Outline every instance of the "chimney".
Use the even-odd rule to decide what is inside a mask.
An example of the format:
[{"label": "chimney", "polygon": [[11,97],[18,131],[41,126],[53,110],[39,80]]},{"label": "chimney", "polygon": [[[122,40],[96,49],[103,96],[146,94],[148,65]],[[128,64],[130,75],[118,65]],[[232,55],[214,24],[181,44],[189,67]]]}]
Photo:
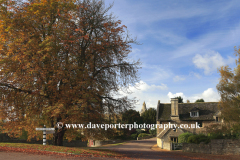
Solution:
[{"label": "chimney", "polygon": [[178,105],[178,99],[176,98],[171,98],[171,119],[174,120],[179,120]]}]

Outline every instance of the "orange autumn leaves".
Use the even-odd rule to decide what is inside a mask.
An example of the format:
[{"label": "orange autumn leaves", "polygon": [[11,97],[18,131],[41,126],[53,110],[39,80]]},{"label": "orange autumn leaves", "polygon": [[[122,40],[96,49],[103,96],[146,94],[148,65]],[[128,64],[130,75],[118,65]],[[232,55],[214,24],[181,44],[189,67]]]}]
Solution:
[{"label": "orange autumn leaves", "polygon": [[[131,48],[130,44],[135,42],[126,35],[123,37],[126,26],[119,26],[122,21],[114,21],[110,16],[106,16],[104,5],[101,1],[92,1],[88,0],[81,2],[77,2],[70,0],[35,0],[27,2],[11,1],[3,0],[0,2],[2,10],[0,13],[0,50],[0,77],[0,91],[1,97],[5,96],[5,99],[1,98],[2,103],[0,115],[4,122],[4,132],[19,136],[19,126],[28,131],[29,139],[37,136],[41,138],[41,132],[36,133],[32,128],[41,126],[45,124],[49,127],[54,127],[57,121],[61,121],[67,123],[84,123],[92,120],[102,121],[107,107],[110,112],[115,112],[124,108],[128,108],[133,102],[124,98],[113,98],[112,93],[117,92],[121,87],[129,84],[133,84],[138,81],[137,72],[140,63],[126,61]],[[13,123],[16,127],[10,128]]]}]

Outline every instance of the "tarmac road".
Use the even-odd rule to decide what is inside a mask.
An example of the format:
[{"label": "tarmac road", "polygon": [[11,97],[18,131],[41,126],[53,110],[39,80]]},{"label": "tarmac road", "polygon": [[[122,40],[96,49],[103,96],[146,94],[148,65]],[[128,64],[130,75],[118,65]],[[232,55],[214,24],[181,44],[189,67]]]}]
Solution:
[{"label": "tarmac road", "polygon": [[218,155],[201,154],[197,153],[188,153],[180,151],[171,151],[163,150],[157,147],[156,144],[156,138],[150,138],[152,139],[130,141],[130,142],[121,145],[113,146],[107,146],[102,148],[104,148],[116,151],[117,152],[124,154],[131,158],[143,160],[190,160],[194,159],[203,160],[240,160],[240,156]]},{"label": "tarmac road", "polygon": [[[156,138],[150,138],[152,139],[130,141],[121,145],[111,145],[100,147],[103,149],[108,149],[124,154],[128,157],[127,160],[131,159],[150,160],[205,160],[240,160],[240,156],[218,155],[201,154],[195,153],[189,153],[178,151],[170,151],[159,149],[156,145]],[[93,157],[77,157],[52,155],[43,155],[33,154],[14,152],[1,152],[0,150],[0,160],[78,160],[76,159],[83,160],[118,160],[115,158]]]}]

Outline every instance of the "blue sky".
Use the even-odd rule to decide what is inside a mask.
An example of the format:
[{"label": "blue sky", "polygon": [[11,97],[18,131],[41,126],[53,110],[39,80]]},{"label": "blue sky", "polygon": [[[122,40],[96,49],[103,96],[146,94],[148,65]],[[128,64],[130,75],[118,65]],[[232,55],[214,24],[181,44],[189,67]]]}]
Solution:
[{"label": "blue sky", "polygon": [[140,72],[141,85],[136,88],[131,86],[130,89],[133,93],[131,95],[121,92],[121,94],[130,97],[136,97],[139,101],[135,109],[140,111],[144,101],[146,102],[147,108],[152,107],[156,108],[158,99],[163,103],[169,103],[171,98],[178,96],[182,96],[185,103],[187,99],[194,103],[196,99],[202,98],[207,102],[214,102],[219,101],[220,97],[216,89],[220,76],[217,70],[220,66],[228,65],[233,69],[236,65],[235,63],[234,46],[240,46],[240,9],[240,0],[200,0],[196,1],[188,0],[148,0],[105,0],[105,5],[115,2],[109,13],[113,13],[117,19],[121,20],[123,25],[126,25],[133,38],[137,36],[137,41],[143,45],[132,45],[132,52],[129,56],[136,60],[140,59],[142,63],[142,68]]}]

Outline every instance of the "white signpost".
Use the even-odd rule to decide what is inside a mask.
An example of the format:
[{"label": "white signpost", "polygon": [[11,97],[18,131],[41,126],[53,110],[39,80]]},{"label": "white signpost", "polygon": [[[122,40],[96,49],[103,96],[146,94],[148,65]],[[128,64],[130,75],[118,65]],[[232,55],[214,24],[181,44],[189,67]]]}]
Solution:
[{"label": "white signpost", "polygon": [[[45,124],[44,127],[45,128],[36,128],[37,131],[43,131],[43,145],[46,145],[46,134],[50,134],[54,133],[55,129],[56,128],[46,128]],[[47,131],[49,132],[46,132]]]}]

